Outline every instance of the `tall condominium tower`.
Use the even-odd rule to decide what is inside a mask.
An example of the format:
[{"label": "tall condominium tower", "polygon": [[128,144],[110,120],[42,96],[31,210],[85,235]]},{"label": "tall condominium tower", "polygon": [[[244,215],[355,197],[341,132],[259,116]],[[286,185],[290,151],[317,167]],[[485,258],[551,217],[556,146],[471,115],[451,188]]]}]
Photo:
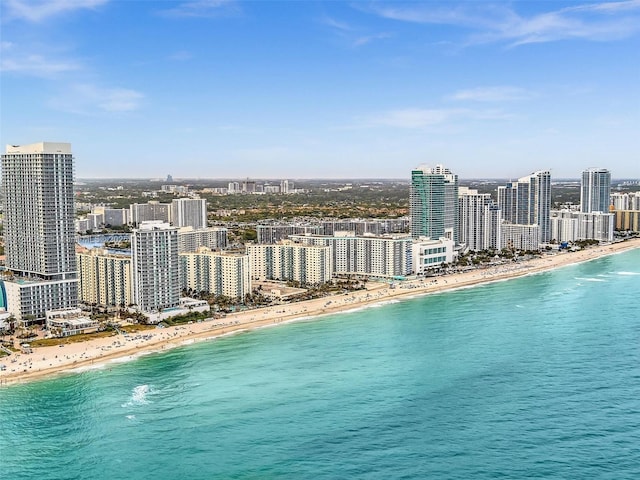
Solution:
[{"label": "tall condominium tower", "polygon": [[611,175],[608,169],[590,168],[582,171],[581,190],[581,212],[585,213],[596,212],[608,213],[610,203]]},{"label": "tall condominium tower", "polygon": [[142,223],[132,234],[132,264],[134,301],[140,310],[146,312],[158,312],[164,309],[178,306],[181,292],[180,279],[180,271],[178,251],[178,229],[160,221],[151,221]]},{"label": "tall condominium tower", "polygon": [[412,171],[410,194],[410,204],[411,234],[413,238],[428,237],[435,239],[445,237],[458,243],[458,177],[442,165],[438,165],[434,168],[420,167]]},{"label": "tall condominium tower", "polygon": [[4,231],[7,258],[6,267],[19,275],[49,280],[76,278],[73,179],[73,161],[70,144],[43,142],[35,144],[22,146],[6,146],[6,154],[2,156],[2,184],[5,210]]},{"label": "tall condominium tower", "polygon": [[538,171],[520,179],[516,182],[510,182],[505,186],[498,186],[498,203],[502,213],[502,217],[504,221],[511,224],[530,225],[539,225],[539,242],[544,243],[550,242],[551,179],[549,171]]},{"label": "tall condominium tower", "polygon": [[470,250],[477,251],[487,249],[495,249],[499,248],[500,229],[499,212],[499,208],[493,201],[490,194],[481,194],[476,190],[469,189],[465,187],[460,187],[459,196],[459,242],[465,244]]},{"label": "tall condominium tower", "polygon": [[207,228],[207,224],[206,199],[179,198],[172,201],[170,211],[170,222],[176,227],[185,227],[189,226],[195,229]]},{"label": "tall condominium tower", "polygon": [[77,306],[77,275],[75,245],[73,178],[73,160],[70,143],[41,142],[35,144],[19,146],[8,145],[2,157],[2,187],[4,207],[4,234],[7,269],[24,280],[17,282],[6,282],[6,292],[9,297],[8,308],[20,319],[27,316],[32,320],[44,318],[45,310]]}]

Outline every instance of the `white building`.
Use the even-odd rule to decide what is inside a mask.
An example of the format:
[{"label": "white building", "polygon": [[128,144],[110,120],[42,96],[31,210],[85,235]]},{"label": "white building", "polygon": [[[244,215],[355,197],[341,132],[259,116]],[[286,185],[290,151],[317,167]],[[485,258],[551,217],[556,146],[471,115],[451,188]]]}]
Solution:
[{"label": "white building", "polygon": [[499,249],[499,243],[497,240],[500,236],[500,229],[501,223],[499,220],[500,211],[498,206],[492,201],[490,194],[480,194],[475,190],[469,189],[465,187],[459,187],[459,218],[458,239],[459,243],[464,244],[471,250],[476,251],[488,249]]},{"label": "white building", "polygon": [[575,212],[568,210],[552,210],[550,222],[551,228],[551,238],[557,242],[572,242],[578,239],[578,220]]},{"label": "white building", "polygon": [[389,278],[408,275],[412,269],[411,250],[412,238],[406,235],[370,236],[372,235],[357,236],[352,232],[337,232],[331,236],[303,236],[295,235],[290,237],[291,241],[309,245],[322,245],[331,247],[333,271],[336,274],[353,274]]},{"label": "white building", "polygon": [[46,311],[77,307],[78,285],[78,279],[48,281],[22,278],[10,281],[3,281],[6,300],[7,310],[15,316],[16,320],[26,325],[36,323],[45,319]]},{"label": "white building", "polygon": [[263,244],[248,245],[247,250],[250,260],[252,278],[256,280],[268,280],[297,281],[303,284],[320,284],[330,281],[332,276],[331,250],[329,246],[297,244],[289,241],[283,241],[282,243],[269,245]]},{"label": "white building", "polygon": [[625,210],[640,210],[640,192],[632,192],[624,193],[616,192],[611,194],[611,202],[613,206],[616,211]]},{"label": "white building", "polygon": [[143,222],[138,229],[134,230],[132,236],[133,299],[139,310],[146,312],[153,312],[178,306],[181,292],[179,259],[178,252],[178,229],[163,222]]},{"label": "white building", "polygon": [[132,225],[139,226],[142,222],[153,221],[159,221],[169,223],[170,215],[170,204],[165,204],[154,201],[149,201],[148,203],[142,204],[134,204],[130,205],[129,221]]},{"label": "white building", "polygon": [[548,243],[551,239],[550,228],[551,192],[551,177],[549,171],[539,171],[521,178],[516,182],[510,182],[503,186],[498,186],[498,203],[504,221],[510,224],[520,224],[519,231],[524,231],[529,225],[539,225],[539,243]]},{"label": "white building", "polygon": [[56,337],[64,337],[79,334],[83,334],[96,332],[99,326],[99,322],[93,320],[82,313],[81,309],[77,308],[64,309],[46,312],[46,328],[49,332],[49,336]]},{"label": "white building", "polygon": [[213,227],[198,229],[191,227],[183,227],[178,230],[178,245],[179,253],[194,252],[200,247],[204,246],[210,249],[223,249],[227,247],[228,243],[228,232],[227,228],[221,227]]},{"label": "white building", "polygon": [[504,223],[502,225],[502,240],[501,238],[502,247],[513,250],[538,250],[540,243],[540,228],[538,224],[529,225]]},{"label": "white building", "polygon": [[172,200],[170,212],[170,222],[176,227],[185,227],[189,226],[195,229],[207,228],[207,214],[206,199],[179,198]]},{"label": "white building", "polygon": [[609,213],[597,212],[583,213],[581,212],[576,214],[578,226],[578,239],[591,239],[603,242],[609,242],[613,241],[615,222],[615,215]]},{"label": "white building", "polygon": [[604,242],[611,242],[613,239],[615,224],[615,214],[599,212],[590,212],[588,213],[565,210],[559,211],[552,211],[551,222],[553,239],[559,242],[582,240],[596,240]]},{"label": "white building", "polygon": [[191,290],[197,293],[204,292],[235,298],[243,299],[246,295],[251,293],[251,279],[249,255],[214,252],[206,247],[200,247],[196,252],[180,253],[181,280],[182,288]]},{"label": "white building", "polygon": [[414,240],[412,244],[412,270],[414,274],[423,275],[431,269],[440,266],[445,263],[449,264],[453,262],[456,256],[455,251],[455,246],[454,241],[443,237],[437,240],[433,240],[426,238],[419,238]]},{"label": "white building", "polygon": [[[2,155],[2,191],[4,210],[3,222],[7,269],[13,273],[17,283],[5,282],[8,297],[11,290],[11,300],[7,299],[7,310],[15,315],[16,319],[44,319],[46,310],[77,306],[77,274],[75,250],[75,241],[73,177],[73,158],[70,143],[42,142],[23,146],[7,145],[6,153]],[[31,298],[31,294],[44,294],[47,298]],[[20,276],[32,280],[29,284],[21,281]]]}]

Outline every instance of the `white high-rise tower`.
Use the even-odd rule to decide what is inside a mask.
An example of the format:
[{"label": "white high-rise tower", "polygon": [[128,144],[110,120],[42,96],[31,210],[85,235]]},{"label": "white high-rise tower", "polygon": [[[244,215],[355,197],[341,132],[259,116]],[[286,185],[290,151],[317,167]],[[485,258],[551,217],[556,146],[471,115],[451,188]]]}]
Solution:
[{"label": "white high-rise tower", "polygon": [[4,232],[7,269],[20,278],[20,282],[5,282],[8,309],[19,319],[38,320],[44,318],[46,310],[73,307],[77,305],[77,275],[75,247],[73,177],[73,160],[70,143],[41,142],[35,144],[20,146],[8,145],[2,157],[2,187],[5,212],[4,221]]}]

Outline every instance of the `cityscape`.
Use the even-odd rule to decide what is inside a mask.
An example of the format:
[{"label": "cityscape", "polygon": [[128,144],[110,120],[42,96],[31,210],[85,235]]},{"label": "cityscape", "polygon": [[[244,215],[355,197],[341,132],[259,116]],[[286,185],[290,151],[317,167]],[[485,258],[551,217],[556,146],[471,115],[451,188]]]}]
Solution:
[{"label": "cityscape", "polygon": [[[349,219],[300,217],[290,221],[268,217],[249,224],[249,231],[229,242],[229,223],[218,220],[214,227],[208,221],[221,213],[208,208],[207,200],[184,184],[161,184],[160,192],[176,197],[166,204],[155,199],[118,209],[110,205],[82,204],[89,213],[77,215],[74,201],[81,192],[74,184],[74,159],[70,143],[43,142],[24,146],[8,146],[2,157],[3,228],[6,259],[3,271],[0,328],[6,334],[22,330],[22,339],[35,334],[33,326],[40,325],[44,337],[59,337],[113,329],[123,316],[126,323],[168,326],[166,320],[192,321],[191,312],[200,312],[199,320],[215,318],[208,312],[229,313],[239,308],[274,305],[307,298],[310,290],[321,296],[331,293],[323,286],[337,287],[343,279],[390,282],[432,277],[449,269],[497,264],[516,259],[590,244],[607,244],[640,234],[640,188],[629,186],[627,191],[611,192],[611,172],[604,168],[588,168],[580,173],[579,203],[552,208],[552,180],[550,170],[538,171],[498,186],[493,195],[460,185],[459,175],[442,165],[417,167],[411,171],[408,192],[408,215],[386,218]],[[249,180],[228,183],[228,187],[202,188],[201,193],[217,195],[300,194],[289,179],[272,186]],[[483,251],[488,262],[468,262],[468,257]],[[121,196],[126,193],[121,185],[114,190]]]},{"label": "cityscape", "polygon": [[640,0],[480,2],[448,1],[287,2],[231,0],[5,0],[0,9],[0,477],[19,480],[331,479],[635,479],[639,477],[640,213]]}]

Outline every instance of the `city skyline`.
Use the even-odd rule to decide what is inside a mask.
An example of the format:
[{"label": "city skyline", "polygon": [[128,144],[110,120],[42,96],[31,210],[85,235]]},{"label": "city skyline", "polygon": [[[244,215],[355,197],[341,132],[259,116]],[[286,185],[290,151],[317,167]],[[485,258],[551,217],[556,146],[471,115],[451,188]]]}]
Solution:
[{"label": "city skyline", "polygon": [[637,177],[640,86],[640,1],[601,2],[423,3],[261,2],[122,2],[95,0],[32,2],[9,0],[2,3],[0,144],[28,144],[45,140],[73,143],[77,178],[163,178],[168,174],[183,178],[401,178],[418,165],[446,164],[463,178],[518,178],[524,173],[549,168],[554,178],[577,178],[585,168],[607,167],[614,178]]}]

